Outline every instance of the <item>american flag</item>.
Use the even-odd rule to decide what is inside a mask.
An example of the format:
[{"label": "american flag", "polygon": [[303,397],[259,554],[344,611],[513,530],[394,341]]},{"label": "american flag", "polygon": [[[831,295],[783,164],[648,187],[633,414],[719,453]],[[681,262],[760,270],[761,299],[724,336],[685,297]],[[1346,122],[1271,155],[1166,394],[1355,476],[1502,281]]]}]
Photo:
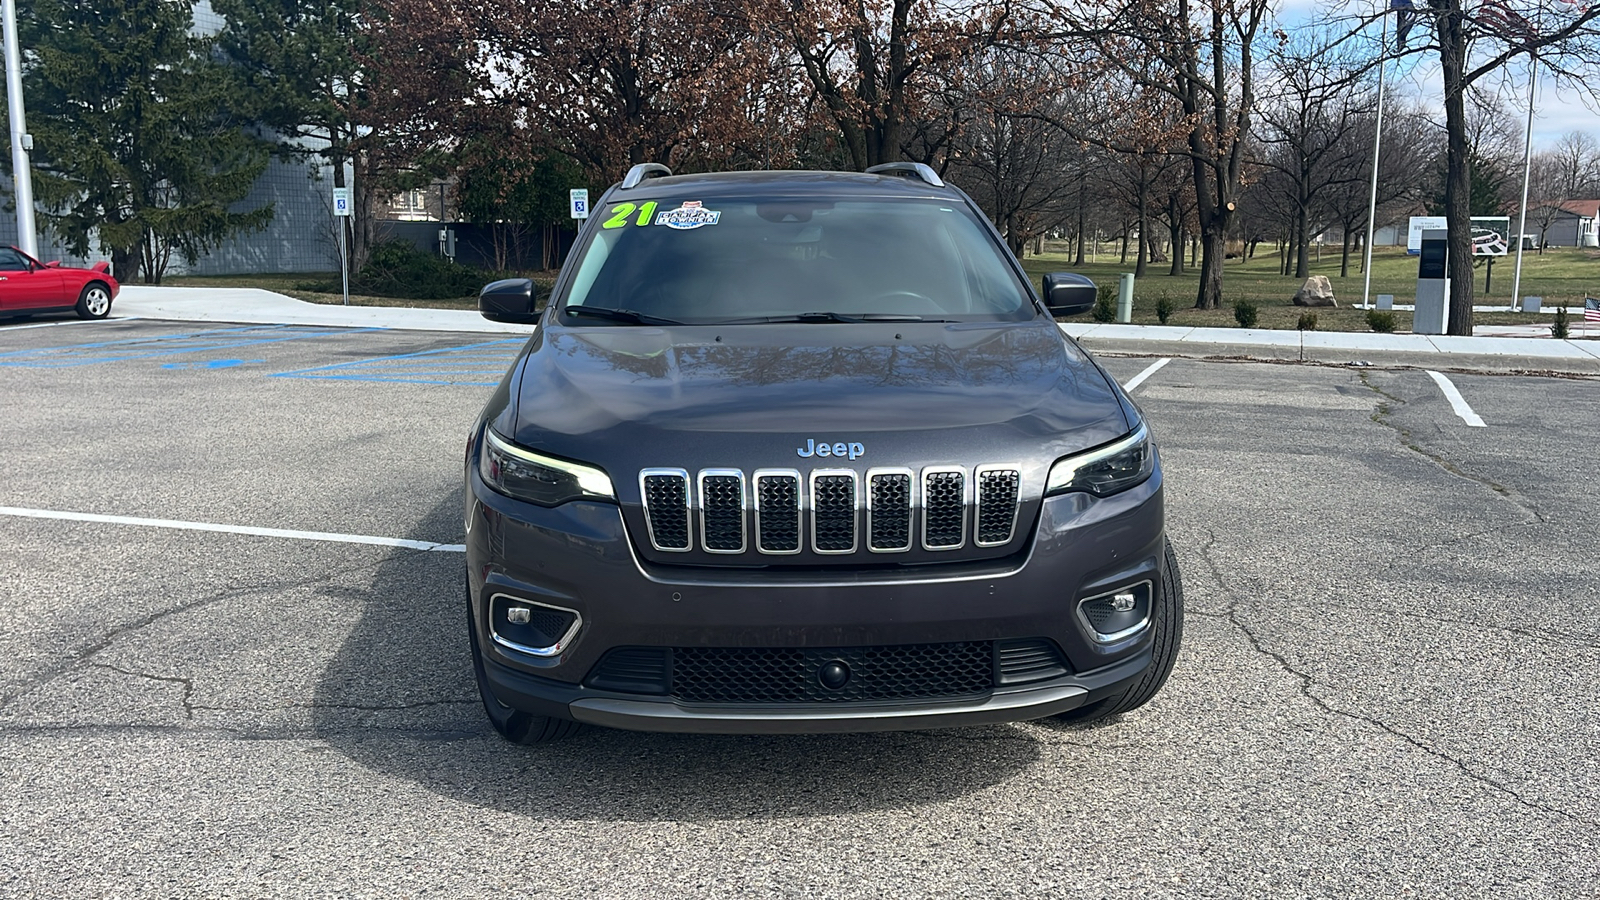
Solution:
[{"label": "american flag", "polygon": [[1600,322],[1600,299],[1592,297],[1586,297],[1584,303],[1584,318],[1585,322]]},{"label": "american flag", "polygon": [[1489,31],[1510,42],[1517,43],[1529,41],[1538,37],[1538,31],[1529,19],[1500,0],[1483,0],[1474,17],[1475,21]]}]

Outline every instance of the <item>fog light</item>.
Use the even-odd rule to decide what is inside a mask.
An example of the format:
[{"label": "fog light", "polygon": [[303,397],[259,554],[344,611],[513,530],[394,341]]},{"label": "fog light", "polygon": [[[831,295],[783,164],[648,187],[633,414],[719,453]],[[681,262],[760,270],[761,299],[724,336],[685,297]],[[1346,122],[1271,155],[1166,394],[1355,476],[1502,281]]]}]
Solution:
[{"label": "fog light", "polygon": [[1110,604],[1115,611],[1124,612],[1132,610],[1136,604],[1136,599],[1133,593],[1127,592],[1114,594]]},{"label": "fog light", "polygon": [[531,617],[531,612],[527,607],[514,606],[507,608],[507,619],[509,623],[522,625],[530,623]]}]

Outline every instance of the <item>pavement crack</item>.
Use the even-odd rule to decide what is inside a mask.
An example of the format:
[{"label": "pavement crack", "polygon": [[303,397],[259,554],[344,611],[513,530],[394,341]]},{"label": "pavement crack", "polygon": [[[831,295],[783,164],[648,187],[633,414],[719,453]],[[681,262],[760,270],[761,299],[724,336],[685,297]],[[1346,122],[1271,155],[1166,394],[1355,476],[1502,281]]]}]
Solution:
[{"label": "pavement crack", "polygon": [[1392,413],[1394,405],[1404,405],[1405,401],[1372,383],[1368,373],[1363,372],[1358,376],[1362,384],[1382,398],[1371,417],[1372,422],[1394,430],[1405,448],[1428,460],[1444,471],[1458,478],[1488,489],[1496,496],[1516,508],[1528,518],[1528,523],[1548,524],[1548,520],[1537,507],[1512,489],[1489,478],[1466,470],[1439,453],[1422,446],[1411,431],[1393,420]]},{"label": "pavement crack", "polygon": [[1337,707],[1312,691],[1318,685],[1311,675],[1300,670],[1283,654],[1267,646],[1258,633],[1239,616],[1240,595],[1223,574],[1212,551],[1218,540],[1215,531],[1208,529],[1209,541],[1199,549],[1213,580],[1228,598],[1227,617],[1257,653],[1274,661],[1281,670],[1299,681],[1299,693],[1315,707],[1328,715],[1350,719],[1378,729],[1414,748],[1454,768],[1471,781],[1508,797],[1524,807],[1591,827],[1600,827],[1600,820],[1588,819],[1523,795],[1512,787],[1473,770],[1463,761],[1377,718]]},{"label": "pavement crack", "polygon": [[89,665],[131,677],[145,679],[165,683],[177,684],[182,687],[181,703],[187,720],[192,722],[196,708],[192,703],[194,687],[192,679],[186,677],[157,675],[152,673],[135,671],[109,664],[96,662]]},{"label": "pavement crack", "polygon": [[[373,569],[387,561],[387,557],[368,564],[305,578],[280,580],[269,583],[233,587],[168,608],[155,611],[111,629],[94,641],[63,654],[57,663],[38,672],[26,679],[9,695],[0,695],[0,709],[4,709],[21,698],[49,684],[108,648],[119,638],[146,628],[175,616],[203,609],[228,600],[286,591],[328,582],[337,574],[345,574],[362,569]],[[426,551],[399,550],[401,554],[415,555]]]}]

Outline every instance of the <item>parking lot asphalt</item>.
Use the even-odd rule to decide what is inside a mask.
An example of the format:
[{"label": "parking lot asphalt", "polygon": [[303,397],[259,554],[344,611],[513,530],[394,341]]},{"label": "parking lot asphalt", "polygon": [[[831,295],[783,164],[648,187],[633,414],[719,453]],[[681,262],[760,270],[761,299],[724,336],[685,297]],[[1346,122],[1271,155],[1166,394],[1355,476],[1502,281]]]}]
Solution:
[{"label": "parking lot asphalt", "polygon": [[459,478],[466,429],[521,339],[490,335],[116,320],[45,328],[0,328],[0,547],[0,896],[598,896],[1586,897],[1600,895],[1600,569],[1593,561],[1600,520],[1592,461],[1600,432],[1600,396],[1592,379],[1448,372],[1475,425],[1423,369],[1106,357],[1107,370],[1134,389],[1162,444],[1170,528],[1188,593],[1185,647],[1169,684],[1149,706],[1101,727],[1013,726],[859,736],[699,737],[592,730],[563,744],[521,749],[494,736],[477,705],[464,636]]}]

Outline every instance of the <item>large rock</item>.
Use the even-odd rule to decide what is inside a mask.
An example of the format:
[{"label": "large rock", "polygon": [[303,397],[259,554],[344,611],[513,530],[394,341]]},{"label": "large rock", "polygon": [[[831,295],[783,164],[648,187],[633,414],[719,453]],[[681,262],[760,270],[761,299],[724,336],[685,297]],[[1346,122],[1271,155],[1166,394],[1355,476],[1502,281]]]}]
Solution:
[{"label": "large rock", "polygon": [[1293,305],[1307,307],[1337,307],[1337,303],[1329,280],[1326,276],[1314,275],[1309,277],[1293,297]]}]

